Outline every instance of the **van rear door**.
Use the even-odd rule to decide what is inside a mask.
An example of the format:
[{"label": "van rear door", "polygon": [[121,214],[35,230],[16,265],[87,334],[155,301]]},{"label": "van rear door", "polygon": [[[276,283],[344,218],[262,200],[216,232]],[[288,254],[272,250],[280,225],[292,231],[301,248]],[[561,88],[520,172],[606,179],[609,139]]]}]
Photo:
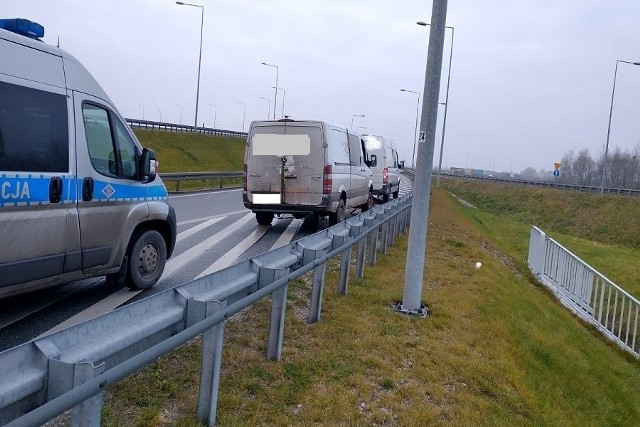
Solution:
[{"label": "van rear door", "polygon": [[247,169],[247,188],[249,200],[255,204],[317,205],[321,203],[323,191],[323,168],[324,164],[323,145],[323,131],[321,123],[299,122],[255,122],[250,131],[245,158]]}]

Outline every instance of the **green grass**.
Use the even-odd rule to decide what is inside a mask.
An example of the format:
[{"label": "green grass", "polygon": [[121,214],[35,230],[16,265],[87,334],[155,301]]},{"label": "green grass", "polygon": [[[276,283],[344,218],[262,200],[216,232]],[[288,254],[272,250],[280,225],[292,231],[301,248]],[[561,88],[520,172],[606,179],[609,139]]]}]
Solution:
[{"label": "green grass", "polygon": [[[282,361],[273,362],[265,360],[270,302],[263,301],[226,322],[218,418],[218,425],[363,425],[414,426],[433,425],[636,425],[640,415],[640,363],[574,317],[543,288],[534,283],[523,268],[529,225],[486,212],[462,207],[444,191],[433,191],[423,297],[432,313],[425,319],[402,316],[392,311],[392,303],[402,298],[407,238],[399,237],[387,255],[378,255],[378,265],[366,268],[363,280],[351,278],[347,296],[337,295],[337,259],[327,269],[321,323],[311,325],[306,322],[310,290],[309,277],[290,284]],[[110,389],[104,412],[104,425],[194,425],[199,365],[199,344],[196,340]],[[474,267],[478,260],[484,265],[479,270]]]},{"label": "green grass", "polygon": [[[135,134],[143,146],[154,150],[158,159],[161,173],[166,172],[195,172],[218,171],[242,171],[244,154],[245,142],[242,138],[211,136],[196,134],[134,129]],[[225,187],[238,187],[242,185],[242,179],[226,179],[221,184],[220,180],[197,180],[181,181],[179,190],[190,190]],[[167,180],[165,184],[169,192],[177,189],[176,182]]]}]

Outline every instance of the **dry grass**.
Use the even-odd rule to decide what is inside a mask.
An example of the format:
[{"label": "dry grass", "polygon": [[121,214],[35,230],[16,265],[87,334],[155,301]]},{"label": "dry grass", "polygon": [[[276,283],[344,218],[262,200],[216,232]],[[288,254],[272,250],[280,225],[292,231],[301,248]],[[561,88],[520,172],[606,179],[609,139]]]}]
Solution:
[{"label": "dry grass", "polygon": [[[351,280],[347,296],[336,295],[337,263],[328,265],[321,322],[313,325],[306,323],[309,295],[309,280],[291,282],[282,361],[272,362],[265,360],[269,305],[266,300],[227,322],[218,415],[219,425],[307,425],[420,426],[432,424],[473,425],[634,425],[640,417],[640,364],[612,346],[558,305],[546,291],[528,281],[519,260],[508,256],[466,212],[443,191],[433,191],[423,297],[432,314],[425,319],[396,314],[391,307],[402,295],[407,237],[400,237],[387,256],[379,255],[376,267],[366,267],[364,280]],[[194,425],[199,363],[197,340],[111,389],[103,418],[104,425]],[[484,267],[475,269],[478,260]]]}]

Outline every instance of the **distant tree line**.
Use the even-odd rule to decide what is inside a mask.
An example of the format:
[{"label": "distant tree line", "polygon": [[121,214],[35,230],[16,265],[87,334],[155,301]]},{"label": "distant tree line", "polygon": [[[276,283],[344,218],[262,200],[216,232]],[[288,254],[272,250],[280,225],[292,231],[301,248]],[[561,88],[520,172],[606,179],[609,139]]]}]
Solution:
[{"label": "distant tree line", "polygon": [[[618,147],[608,153],[605,177],[605,188],[640,189],[640,143],[631,151],[623,151]],[[604,157],[604,152],[595,160],[591,155],[589,150],[585,148],[576,155],[572,149],[561,158],[561,174],[559,181],[564,183],[591,186],[601,186]]]}]

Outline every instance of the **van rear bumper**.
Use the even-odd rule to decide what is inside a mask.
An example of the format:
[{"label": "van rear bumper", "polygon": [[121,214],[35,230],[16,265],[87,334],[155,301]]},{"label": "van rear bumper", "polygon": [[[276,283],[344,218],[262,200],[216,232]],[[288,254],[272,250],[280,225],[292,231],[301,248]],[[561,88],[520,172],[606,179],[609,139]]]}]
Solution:
[{"label": "van rear bumper", "polygon": [[286,204],[256,204],[249,201],[247,193],[243,191],[243,202],[245,207],[253,212],[270,212],[276,214],[282,214],[286,213],[295,214],[310,214],[312,213],[327,214],[331,212],[335,212],[340,195],[336,193],[329,195],[323,195],[322,199],[320,204],[316,205]]}]

